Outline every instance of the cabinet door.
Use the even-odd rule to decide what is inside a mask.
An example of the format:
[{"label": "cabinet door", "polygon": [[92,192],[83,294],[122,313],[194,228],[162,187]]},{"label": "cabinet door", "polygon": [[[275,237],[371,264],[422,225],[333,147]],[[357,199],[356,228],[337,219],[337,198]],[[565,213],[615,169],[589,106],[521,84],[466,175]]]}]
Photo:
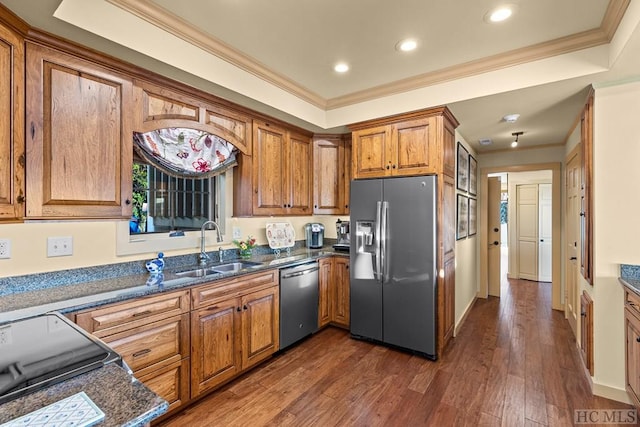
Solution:
[{"label": "cabinet door", "polygon": [[640,320],[626,308],[625,310],[626,340],[626,388],[636,405],[640,400]]},{"label": "cabinet door", "polygon": [[348,328],[350,324],[350,294],[349,263],[349,258],[341,257],[336,257],[334,260],[334,299],[333,310],[334,322],[337,324]]},{"label": "cabinet door", "polygon": [[240,350],[241,338],[237,335],[241,329],[241,307],[239,298],[235,298],[228,300],[222,301],[215,305],[191,312],[191,398],[196,397],[205,391],[213,388],[235,376],[241,370]]},{"label": "cabinet door", "polygon": [[388,145],[389,154],[388,155],[391,160],[391,174],[400,176],[403,175],[419,175],[438,172],[437,168],[438,160],[436,133],[432,122],[435,118],[424,118],[392,125],[392,143]]},{"label": "cabinet door", "polygon": [[131,214],[132,172],[132,84],[130,80],[94,63],[48,48],[28,43],[26,49],[26,64],[27,194],[26,216],[33,218],[129,218]]},{"label": "cabinet door", "polygon": [[350,212],[349,206],[350,200],[350,185],[352,170],[352,148],[351,135],[345,137],[344,146],[345,147],[344,154],[344,191],[344,209],[343,214],[348,215]]},{"label": "cabinet door", "polygon": [[312,211],[313,175],[312,148],[311,139],[307,137],[293,133],[288,133],[286,165],[287,171],[285,184],[287,200],[286,203],[286,214],[291,215],[310,215]]},{"label": "cabinet door", "polygon": [[443,347],[439,350],[444,350],[444,347],[453,336],[455,323],[455,259],[451,259],[444,263],[444,274],[445,276],[443,281],[444,285],[443,287],[444,293],[444,314],[442,318],[444,324],[443,333]]},{"label": "cabinet door", "polygon": [[286,150],[286,131],[279,127],[264,122],[254,121],[253,162],[253,215],[279,215],[284,213],[289,202],[285,181],[287,173]]},{"label": "cabinet door", "polygon": [[352,133],[352,179],[383,177],[391,174],[391,161],[388,146],[391,142],[391,126],[381,126],[357,131]]},{"label": "cabinet door", "polygon": [[24,43],[21,37],[4,27],[0,26],[0,221],[20,219],[24,216],[24,185],[25,173],[24,164],[25,160],[24,147]]},{"label": "cabinet door", "polygon": [[328,324],[332,319],[332,301],[333,297],[331,292],[333,279],[333,258],[324,258],[319,260],[319,289],[318,312],[318,324],[320,328]]},{"label": "cabinet door", "polygon": [[269,357],[279,349],[279,287],[273,287],[268,289],[255,292],[242,297],[242,370],[246,369]]},{"label": "cabinet door", "polygon": [[314,180],[314,214],[342,214],[345,210],[345,204],[344,181],[345,177],[344,142],[339,138],[321,138],[314,140],[313,144]]}]

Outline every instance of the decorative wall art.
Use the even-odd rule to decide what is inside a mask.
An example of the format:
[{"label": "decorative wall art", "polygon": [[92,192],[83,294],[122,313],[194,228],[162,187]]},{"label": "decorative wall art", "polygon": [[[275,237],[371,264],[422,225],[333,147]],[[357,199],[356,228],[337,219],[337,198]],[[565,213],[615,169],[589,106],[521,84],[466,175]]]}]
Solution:
[{"label": "decorative wall art", "polygon": [[477,160],[471,155],[469,155],[469,171],[468,175],[469,183],[469,194],[475,196],[477,195]]},{"label": "decorative wall art", "polygon": [[477,233],[477,200],[469,197],[468,206],[468,236],[471,237]]},{"label": "decorative wall art", "polygon": [[469,222],[469,216],[468,212],[469,206],[468,204],[469,200],[467,196],[458,193],[457,198],[457,219],[456,240],[460,240],[466,238],[468,234]]},{"label": "decorative wall art", "polygon": [[457,148],[457,176],[456,183],[457,189],[467,192],[469,189],[469,154],[465,147],[458,141]]}]

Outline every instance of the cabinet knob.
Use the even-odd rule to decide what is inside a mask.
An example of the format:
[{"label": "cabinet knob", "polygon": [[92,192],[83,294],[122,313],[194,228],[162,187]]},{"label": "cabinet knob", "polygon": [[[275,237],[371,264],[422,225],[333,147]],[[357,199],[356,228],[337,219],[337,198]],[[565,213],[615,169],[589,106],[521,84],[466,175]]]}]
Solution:
[{"label": "cabinet knob", "polygon": [[394,169],[396,169],[396,165],[395,164],[391,167]]},{"label": "cabinet knob", "polygon": [[576,260],[577,260],[577,257],[570,257],[570,259],[571,261]]},{"label": "cabinet knob", "polygon": [[582,311],[584,312],[581,312],[581,316],[584,317],[586,317],[586,312]]},{"label": "cabinet knob", "polygon": [[130,199],[126,199],[125,202],[126,205],[130,205],[131,204],[131,200]]},{"label": "cabinet knob", "polygon": [[584,212],[580,212],[579,216],[580,215],[582,217],[586,216],[585,215],[585,213]]},{"label": "cabinet knob", "polygon": [[244,305],[243,308],[244,310],[248,310],[248,309],[247,305]]},{"label": "cabinet knob", "polygon": [[315,206],[313,207],[317,209],[319,207],[317,205],[313,205]]},{"label": "cabinet knob", "polygon": [[640,343],[640,337],[637,337],[636,340],[636,342]]},{"label": "cabinet knob", "polygon": [[386,167],[387,170],[391,168],[390,167],[388,164]]},{"label": "cabinet knob", "polygon": [[242,308],[241,310],[241,307],[237,307],[236,311],[239,312],[241,312]]}]

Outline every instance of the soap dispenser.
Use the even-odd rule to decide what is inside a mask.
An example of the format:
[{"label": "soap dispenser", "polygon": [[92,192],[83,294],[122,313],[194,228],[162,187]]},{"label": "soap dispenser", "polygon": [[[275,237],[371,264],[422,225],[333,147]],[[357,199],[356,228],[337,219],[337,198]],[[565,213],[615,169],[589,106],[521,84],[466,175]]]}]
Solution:
[{"label": "soap dispenser", "polygon": [[157,274],[162,272],[164,268],[165,264],[164,258],[164,254],[160,251],[157,258],[153,260],[147,261],[145,265],[146,269],[152,274]]}]

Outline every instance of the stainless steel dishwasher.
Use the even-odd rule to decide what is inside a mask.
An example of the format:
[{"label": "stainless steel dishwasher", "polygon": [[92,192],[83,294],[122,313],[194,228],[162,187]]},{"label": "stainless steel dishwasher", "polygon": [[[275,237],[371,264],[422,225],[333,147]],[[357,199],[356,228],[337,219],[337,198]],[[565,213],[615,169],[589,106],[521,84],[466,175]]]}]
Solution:
[{"label": "stainless steel dishwasher", "polygon": [[318,276],[319,268],[317,262],[303,264],[288,268],[280,269],[280,349],[283,349],[318,330]]}]

